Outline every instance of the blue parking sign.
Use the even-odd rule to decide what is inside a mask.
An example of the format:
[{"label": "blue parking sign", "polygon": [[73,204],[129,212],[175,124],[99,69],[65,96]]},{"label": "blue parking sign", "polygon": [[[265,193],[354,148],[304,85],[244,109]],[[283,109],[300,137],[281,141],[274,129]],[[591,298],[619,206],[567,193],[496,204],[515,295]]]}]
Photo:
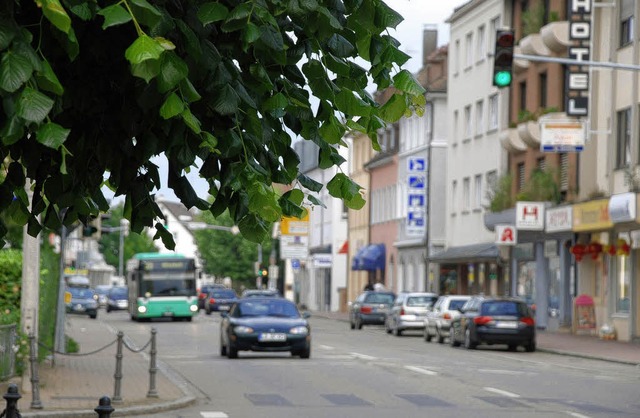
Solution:
[{"label": "blue parking sign", "polygon": [[422,172],[426,171],[426,165],[425,158],[421,157],[410,157],[408,160],[408,171],[411,172]]}]

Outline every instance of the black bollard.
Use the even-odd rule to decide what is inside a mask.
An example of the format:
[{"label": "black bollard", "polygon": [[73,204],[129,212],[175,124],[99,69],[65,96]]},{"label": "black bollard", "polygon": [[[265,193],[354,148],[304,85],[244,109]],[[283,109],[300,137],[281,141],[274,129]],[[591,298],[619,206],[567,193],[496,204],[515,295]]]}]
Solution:
[{"label": "black bollard", "polygon": [[99,418],[110,418],[112,412],[114,412],[114,408],[111,405],[111,399],[107,396],[103,396],[103,397],[99,399],[99,403],[98,407],[97,407],[93,410],[98,414]]},{"label": "black bollard", "polygon": [[112,401],[115,403],[122,403],[123,401],[121,394],[122,367],[123,353],[122,355],[123,335],[124,335],[122,331],[118,331],[117,336],[117,342],[116,365],[116,370],[114,375],[115,381],[114,395]]},{"label": "black bollard", "polygon": [[12,383],[8,386],[7,393],[3,396],[6,401],[7,406],[3,415],[1,415],[5,418],[22,418],[18,410],[17,405],[18,400],[22,397],[19,393],[17,384]]},{"label": "black bollard", "polygon": [[40,399],[39,390],[38,363],[37,354],[37,347],[34,334],[29,334],[30,348],[30,368],[31,374],[32,396],[31,409],[42,409],[43,407],[42,403]]},{"label": "black bollard", "polygon": [[156,378],[157,368],[156,357],[157,353],[156,342],[156,334],[157,332],[155,328],[152,328],[151,333],[151,340],[150,363],[150,367],[149,372],[150,380],[149,389],[147,397],[158,398],[158,393],[156,387]]}]

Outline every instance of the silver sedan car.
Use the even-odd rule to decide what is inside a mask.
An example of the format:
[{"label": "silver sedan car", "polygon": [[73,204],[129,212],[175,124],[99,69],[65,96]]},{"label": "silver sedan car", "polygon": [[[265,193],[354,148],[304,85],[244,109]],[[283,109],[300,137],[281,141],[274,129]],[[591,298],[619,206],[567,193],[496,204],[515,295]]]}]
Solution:
[{"label": "silver sedan car", "polygon": [[418,292],[401,292],[396,298],[385,323],[385,328],[388,334],[394,332],[394,335],[399,336],[406,330],[423,330],[424,326],[424,321],[428,311],[436,301],[438,297],[436,293]]},{"label": "silver sedan car", "polygon": [[428,312],[424,322],[424,338],[428,343],[434,336],[439,343],[443,343],[445,338],[449,337],[451,324],[452,320],[460,316],[459,309],[472,297],[467,295],[443,295],[438,299],[430,312]]}]

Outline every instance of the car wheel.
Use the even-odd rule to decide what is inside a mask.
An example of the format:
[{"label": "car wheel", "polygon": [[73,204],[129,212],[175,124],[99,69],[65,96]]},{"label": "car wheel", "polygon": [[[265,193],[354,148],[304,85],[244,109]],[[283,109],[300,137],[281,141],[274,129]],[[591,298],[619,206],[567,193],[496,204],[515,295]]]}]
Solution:
[{"label": "car wheel", "polygon": [[387,334],[391,334],[392,331],[390,327],[389,328],[388,320],[385,320],[385,330]]},{"label": "car wheel", "polygon": [[436,327],[436,334],[437,342],[441,344],[445,342],[444,341],[445,337],[441,334],[441,332],[440,328]]},{"label": "car wheel", "polygon": [[207,315],[211,315],[211,310],[209,309],[205,309],[206,316]]},{"label": "car wheel", "polygon": [[402,330],[397,325],[393,328],[393,332],[394,336],[398,337],[402,335]]},{"label": "car wheel", "polygon": [[508,350],[514,352],[512,351],[517,351],[517,345],[515,344],[509,344],[508,346]]},{"label": "car wheel", "polygon": [[350,329],[353,330],[355,329],[355,324],[353,320],[352,320],[350,316]]},{"label": "car wheel", "polygon": [[93,314],[89,315],[90,318],[93,319],[97,319],[97,314]]},{"label": "car wheel", "polygon": [[111,308],[109,307],[107,307],[106,310],[107,313],[110,313],[111,312]]},{"label": "car wheel", "polygon": [[535,352],[536,348],[536,344],[534,340],[531,340],[525,347],[526,352]]},{"label": "car wheel", "polygon": [[471,340],[471,333],[469,328],[466,328],[465,331],[464,345],[466,349],[475,349],[477,345],[476,343]]},{"label": "car wheel", "polygon": [[460,346],[460,343],[455,339],[455,335],[453,332],[453,330],[451,330],[449,340],[451,347],[456,347]]},{"label": "car wheel", "polygon": [[309,346],[309,348],[301,350],[298,354],[302,359],[309,359],[310,357],[311,349]]},{"label": "car wheel", "polygon": [[236,359],[238,356],[238,352],[237,348],[231,346],[227,346],[229,347],[226,347],[227,353],[227,357],[230,359]]},{"label": "car wheel", "polygon": [[220,356],[224,356],[223,357],[227,355],[227,351],[226,347],[223,342],[221,337],[220,339]]},{"label": "car wheel", "polygon": [[356,319],[356,328],[359,330],[361,330],[363,326],[361,319],[358,316]]},{"label": "car wheel", "polygon": [[431,334],[429,332],[428,327],[425,326],[423,333],[424,333],[424,339],[426,342],[430,342],[432,338]]}]

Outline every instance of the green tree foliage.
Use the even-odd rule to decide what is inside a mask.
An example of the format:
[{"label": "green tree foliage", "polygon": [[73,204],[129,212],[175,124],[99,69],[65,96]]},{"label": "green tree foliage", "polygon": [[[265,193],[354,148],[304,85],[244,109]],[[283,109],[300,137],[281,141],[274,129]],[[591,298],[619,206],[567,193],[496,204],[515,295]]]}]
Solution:
[{"label": "green tree foliage", "polygon": [[509,174],[504,174],[497,179],[494,184],[489,184],[486,195],[489,202],[489,206],[487,209],[491,212],[499,212],[513,207],[515,203],[515,199],[512,197],[511,190],[513,182],[513,177]]},{"label": "green tree foliage", "polygon": [[22,270],[22,256],[21,251],[14,249],[0,250],[0,324],[19,324],[20,320],[20,306],[21,292]]},{"label": "green tree foliage", "polygon": [[[102,231],[99,243],[100,249],[103,254],[106,263],[115,267],[117,272],[119,268],[120,231],[106,232],[106,228],[120,227],[120,222],[123,217],[124,205],[121,204],[109,210],[110,218],[102,222]],[[142,252],[156,252],[157,248],[149,237],[144,233],[129,232],[124,238],[123,264],[123,272],[126,272],[126,261],[133,257],[134,254]]]},{"label": "green tree foliage", "polygon": [[[125,196],[124,214],[135,233],[153,225],[167,248],[175,248],[171,234],[155,219],[163,217],[152,192],[162,187],[158,168],[149,157],[164,154],[168,161],[168,185],[187,208],[209,210],[215,217],[228,210],[244,237],[260,243],[269,232],[268,225],[284,215],[300,216],[304,205],[296,193],[276,194],[274,184],[299,184],[309,192],[317,192],[324,186],[298,172],[299,159],[291,147],[291,133],[319,145],[318,161],[322,169],[343,163],[338,148],[347,129],[367,133],[378,150],[376,130],[425,105],[424,90],[409,72],[400,68],[409,58],[386,30],[398,26],[403,18],[380,0],[103,0],[24,0],[0,2],[0,159],[9,161],[6,179],[0,185],[0,213],[9,213],[19,226],[27,224],[34,237],[43,225],[53,231],[79,220],[85,223],[109,207],[101,189],[104,183],[119,196]],[[331,180],[330,194],[343,200],[351,209],[364,206],[361,188],[341,172]],[[210,185],[211,203],[195,193],[185,174],[196,167]],[[379,90],[393,86],[394,94],[385,104],[378,104],[367,91],[371,80]],[[34,197],[31,205],[24,190],[25,177],[34,181]],[[0,237],[6,233],[6,227],[0,227]]]},{"label": "green tree foliage", "polygon": [[552,202],[556,204],[560,203],[562,199],[558,179],[557,170],[547,169],[543,170],[537,169],[532,172],[522,191],[517,196],[517,201],[537,201]]},{"label": "green tree foliage", "polygon": [[[239,235],[234,235],[230,232],[218,230],[203,229],[194,231],[199,254],[204,264],[203,268],[206,273],[220,278],[231,277],[236,288],[242,283],[247,287],[254,287],[256,277],[254,268],[258,258],[258,244],[248,240]],[[214,219],[210,213],[203,213],[201,217],[204,222],[208,224],[225,226],[230,227],[234,225],[230,215],[226,212]],[[262,242],[262,255],[263,265],[267,265],[272,245],[270,236]]]}]

